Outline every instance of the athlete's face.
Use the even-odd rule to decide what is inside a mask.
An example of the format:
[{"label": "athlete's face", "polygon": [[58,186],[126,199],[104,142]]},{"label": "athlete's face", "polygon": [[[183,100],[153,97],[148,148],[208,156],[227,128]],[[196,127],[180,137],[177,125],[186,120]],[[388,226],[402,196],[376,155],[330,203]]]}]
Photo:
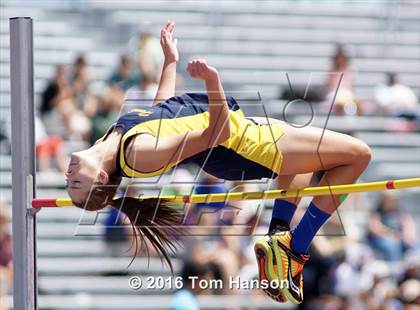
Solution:
[{"label": "athlete's face", "polygon": [[65,173],[67,185],[66,186],[67,191],[70,197],[74,202],[79,203],[85,201],[95,180],[98,171],[94,161],[88,156],[84,156],[83,152],[76,152],[71,155],[70,163],[69,163],[67,171]]}]

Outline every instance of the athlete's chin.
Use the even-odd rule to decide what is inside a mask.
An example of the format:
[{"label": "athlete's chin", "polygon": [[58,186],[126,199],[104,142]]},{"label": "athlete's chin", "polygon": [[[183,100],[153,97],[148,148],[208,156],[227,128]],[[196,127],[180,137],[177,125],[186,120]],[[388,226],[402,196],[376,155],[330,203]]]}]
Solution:
[{"label": "athlete's chin", "polygon": [[78,152],[74,152],[71,154],[70,161],[70,165],[73,164],[78,164],[80,160],[80,156],[76,153]]}]

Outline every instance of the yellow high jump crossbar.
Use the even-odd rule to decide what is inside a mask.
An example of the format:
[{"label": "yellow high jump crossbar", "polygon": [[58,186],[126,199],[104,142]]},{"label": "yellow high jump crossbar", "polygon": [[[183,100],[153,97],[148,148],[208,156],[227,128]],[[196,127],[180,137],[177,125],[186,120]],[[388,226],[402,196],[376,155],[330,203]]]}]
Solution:
[{"label": "yellow high jump crossbar", "polygon": [[[176,195],[150,196],[142,196],[138,198],[142,200],[153,198],[168,199],[170,203],[174,204],[185,203],[204,203],[249,200],[273,199],[312,196],[339,195],[361,192],[370,192],[388,190],[395,190],[409,188],[420,187],[420,178],[412,178],[410,179],[404,179],[354,184],[316,187],[310,187],[299,189],[286,189],[270,190],[258,192],[237,192],[210,194]],[[71,199],[67,198],[47,199],[36,198],[32,200],[32,207],[36,208],[51,207],[67,207],[73,205]]]}]

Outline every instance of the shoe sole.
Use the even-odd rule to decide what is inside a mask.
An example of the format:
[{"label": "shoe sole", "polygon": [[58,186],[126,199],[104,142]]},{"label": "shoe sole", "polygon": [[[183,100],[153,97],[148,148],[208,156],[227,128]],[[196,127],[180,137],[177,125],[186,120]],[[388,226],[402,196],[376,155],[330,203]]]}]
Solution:
[{"label": "shoe sole", "polygon": [[[274,256],[271,247],[267,243],[270,237],[266,236],[263,241],[257,241],[254,247],[254,251],[256,256],[258,267],[259,277],[260,281],[264,279],[270,281],[278,279],[278,276],[274,269],[273,260]],[[283,294],[282,288],[274,288],[270,286],[270,287],[266,289],[262,289],[269,297],[279,302],[283,302],[287,301]]]},{"label": "shoe sole", "polygon": [[[289,263],[288,261],[289,259],[286,252],[280,248],[280,247],[276,244],[272,247],[274,253],[277,264],[278,272],[279,272],[278,276],[280,280],[287,280],[288,282],[288,267]],[[285,297],[294,304],[298,304],[302,303],[303,299],[301,302],[300,300],[296,300],[293,296],[289,291],[287,286],[282,288],[282,292]],[[287,260],[287,264],[285,266],[283,262],[285,258]],[[284,255],[284,257],[282,260],[282,256],[280,252],[281,250]],[[275,242],[278,242],[278,240],[275,240]],[[280,264],[277,262],[281,262]]]}]

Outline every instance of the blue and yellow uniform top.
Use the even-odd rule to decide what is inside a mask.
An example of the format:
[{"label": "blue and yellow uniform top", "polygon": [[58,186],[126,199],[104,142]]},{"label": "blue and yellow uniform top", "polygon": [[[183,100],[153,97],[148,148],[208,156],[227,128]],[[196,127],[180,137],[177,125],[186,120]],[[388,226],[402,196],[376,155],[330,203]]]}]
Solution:
[{"label": "blue and yellow uniform top", "polygon": [[198,164],[204,171],[218,178],[229,180],[246,180],[277,177],[282,163],[282,156],[275,143],[283,134],[283,126],[279,124],[266,125],[257,123],[250,119],[246,118],[235,99],[229,96],[226,97],[229,109],[230,127],[230,138],[223,143],[180,161],[171,163],[155,171],[141,172],[128,165],[125,159],[125,147],[130,138],[141,133],[145,133],[163,137],[179,134],[208,127],[209,123],[209,106],[207,94],[188,93],[173,97],[156,105],[140,109],[134,109],[123,115],[111,126],[106,135],[96,142],[102,142],[114,128],[118,127],[122,128],[122,136],[117,155],[116,166],[119,173],[125,177],[142,178],[156,176],[164,173],[181,164],[192,163]]}]

